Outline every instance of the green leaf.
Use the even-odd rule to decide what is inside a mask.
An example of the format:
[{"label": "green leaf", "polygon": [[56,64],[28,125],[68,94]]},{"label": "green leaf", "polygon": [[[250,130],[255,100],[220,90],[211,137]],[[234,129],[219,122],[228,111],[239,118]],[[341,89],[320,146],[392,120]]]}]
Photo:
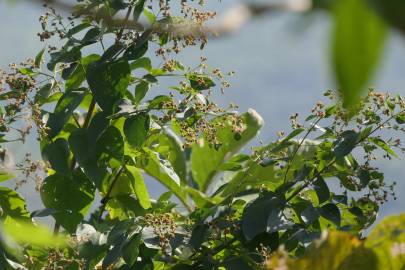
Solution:
[{"label": "green leaf", "polygon": [[90,29],[89,29],[81,41],[80,41],[82,45],[86,46],[97,42],[100,38],[102,34],[101,29],[97,27],[95,27]]},{"label": "green leaf", "polygon": [[398,124],[405,124],[405,112],[404,112],[400,114],[399,114],[395,119]]},{"label": "green leaf", "polygon": [[133,15],[133,19],[136,23],[137,22],[144,9],[145,1],[146,0],[138,0],[136,4],[134,10]]},{"label": "green leaf", "polygon": [[130,64],[131,71],[132,70],[139,69],[141,68],[146,70],[149,71],[152,69],[152,64],[150,59],[146,57],[142,57],[142,58],[137,59]]},{"label": "green leaf", "polygon": [[187,198],[186,194],[180,187],[180,179],[178,175],[177,175],[169,161],[165,160],[163,156],[158,153],[146,148],[142,148],[145,152],[142,162],[142,168],[150,175],[156,179],[164,185],[171,191],[187,206],[186,196]]},{"label": "green leaf", "polygon": [[3,229],[7,236],[11,238],[18,243],[25,245],[29,244],[31,245],[47,247],[57,247],[59,248],[65,246],[67,243],[68,238],[61,234],[55,235],[47,228],[39,225],[35,225],[30,222],[24,221],[16,221],[14,222],[9,222],[4,224]]},{"label": "green leaf", "polygon": [[40,68],[43,58],[45,50],[45,48],[43,48],[36,56],[35,58],[34,65],[36,68]]},{"label": "green leaf", "polygon": [[371,137],[367,139],[377,146],[382,149],[388,154],[397,158],[398,158],[398,155],[389,147],[387,143],[380,138],[376,137]]},{"label": "green leaf", "polygon": [[55,174],[47,177],[44,181],[41,187],[40,193],[43,204],[44,203],[45,207],[57,210],[58,212],[52,215],[68,232],[74,232],[77,226],[84,218],[94,199],[95,188],[93,183],[89,181],[87,177],[79,170],[76,170],[71,178],[60,174]]},{"label": "green leaf", "polygon": [[277,232],[281,230],[285,230],[291,228],[294,224],[293,222],[288,219],[287,218],[284,213],[283,205],[280,201],[280,205],[274,206],[270,210],[270,212],[267,219],[267,227],[266,232],[269,233]]},{"label": "green leaf", "polygon": [[102,262],[102,269],[106,269],[116,261],[117,261],[120,256],[121,256],[122,250],[124,246],[126,243],[126,239],[127,235],[126,234],[122,234],[111,249],[107,252],[107,254],[104,258]]},{"label": "green leaf", "polygon": [[139,104],[145,96],[149,90],[150,88],[150,84],[144,81],[142,81],[136,86],[135,91],[135,100],[134,100],[136,104]]},{"label": "green leaf", "polygon": [[86,78],[86,73],[87,67],[90,63],[98,61],[100,58],[100,56],[96,54],[92,54],[82,58],[80,62],[77,66],[73,72],[66,81],[66,82],[65,86],[66,90],[73,89],[80,87],[82,83]]},{"label": "green leaf", "polygon": [[[75,157],[77,162],[91,181],[93,181],[99,189],[104,178],[106,177],[107,173],[105,169],[99,167],[97,163],[95,146],[96,140],[98,136],[97,132],[102,132],[102,130],[95,131],[96,127],[94,127],[88,131],[84,129],[78,129],[72,132],[68,140],[70,148],[73,153]],[[92,125],[89,126],[92,127]]]},{"label": "green leaf", "polygon": [[187,77],[189,81],[192,88],[199,91],[204,90],[210,89],[210,88],[215,86],[215,84],[212,80],[212,79],[206,76],[198,74],[188,74]]},{"label": "green leaf", "polygon": [[0,171],[0,182],[2,182],[15,178],[15,175],[9,172],[5,171]]},{"label": "green leaf", "polygon": [[1,219],[5,220],[9,217],[15,220],[21,219],[22,220],[29,220],[29,213],[26,208],[26,203],[24,199],[20,195],[14,191],[8,188],[4,187],[0,187],[0,209],[2,210]]},{"label": "green leaf", "polygon": [[319,216],[319,214],[317,210],[312,204],[308,204],[308,205],[300,214],[301,218],[304,222],[304,223],[308,225],[311,224],[317,220],[318,220]]},{"label": "green leaf", "polygon": [[149,22],[151,24],[155,23],[156,19],[156,17],[149,9],[145,8],[143,10],[143,14],[145,15]]},{"label": "green leaf", "polygon": [[114,158],[120,162],[123,160],[124,154],[124,140],[119,129],[113,126],[109,126],[100,136],[97,140],[96,144],[95,153],[96,160],[100,161],[100,159],[108,161],[112,158]]},{"label": "green leaf", "polygon": [[124,131],[126,138],[130,145],[136,148],[138,148],[142,146],[142,145],[145,141],[149,131],[150,125],[150,119],[148,114],[144,113],[141,113],[134,116],[127,118],[124,124]]},{"label": "green leaf", "polygon": [[131,267],[134,265],[137,260],[139,253],[139,248],[142,238],[142,234],[140,233],[136,233],[128,239],[128,241],[123,248],[122,252],[122,256],[125,262]]},{"label": "green leaf", "polygon": [[128,174],[132,179],[133,190],[134,190],[138,200],[140,204],[144,209],[148,209],[152,207],[150,200],[149,194],[142,175],[139,169],[135,167],[131,166],[126,166],[126,168],[128,172]]},{"label": "green leaf", "polygon": [[338,139],[334,142],[334,146],[333,151],[337,158],[340,159],[346,156],[351,153],[351,152],[356,146],[359,140],[359,133],[356,132],[351,130],[347,130],[349,131],[344,131]]},{"label": "green leaf", "polygon": [[73,47],[73,48],[69,50],[67,49],[63,49],[57,52],[51,53],[50,56],[51,58],[47,65],[47,67],[50,71],[54,71],[55,68],[58,63],[69,63],[74,62],[80,59],[81,57],[81,53],[80,51],[81,47]]},{"label": "green leaf", "polygon": [[330,196],[330,192],[328,186],[325,181],[322,177],[318,177],[316,181],[314,181],[313,185],[316,192],[318,198],[319,204],[321,204],[326,201],[329,200]]},{"label": "green leaf", "polygon": [[177,175],[178,175],[182,183],[186,183],[187,176],[186,159],[182,143],[180,139],[170,130],[165,129],[163,133],[154,134],[149,137],[148,138],[145,144],[146,145],[161,155],[167,160],[169,161]]},{"label": "green leaf", "polygon": [[87,69],[87,81],[93,94],[95,99],[100,107],[107,113],[111,114],[117,101],[124,97],[130,80],[130,68],[128,62],[124,59],[120,59],[112,62],[94,62],[90,63]]},{"label": "green leaf", "polygon": [[74,111],[79,105],[82,101],[85,95],[85,92],[78,92],[68,91],[70,92],[65,92],[59,100],[55,108],[54,112],[49,114],[49,118],[47,122],[47,126],[51,129],[48,133],[50,137],[54,137],[62,130],[64,126],[72,115]]},{"label": "green leaf", "polygon": [[298,128],[296,129],[295,129],[282,140],[284,141],[288,141],[292,139],[300,134],[304,131],[306,130],[303,128]]},{"label": "green leaf", "polygon": [[137,41],[137,43],[129,47],[124,53],[124,57],[129,61],[138,59],[142,57],[147,52],[148,48],[148,44],[147,40],[140,44]]},{"label": "green leaf", "polygon": [[[235,133],[232,132],[230,122],[225,122],[226,126],[218,130],[217,133],[218,138],[222,145],[217,149],[210,145],[202,137],[198,143],[197,143],[192,146],[191,159],[191,166],[193,179],[197,183],[200,190],[204,192],[207,189],[213,178],[218,171],[220,166],[224,163],[245,145],[249,141],[256,136],[259,130],[263,125],[263,119],[254,111],[249,109],[249,112],[244,114],[241,116],[244,122],[244,128],[240,139],[235,139]],[[218,118],[213,121],[223,121],[223,118]]]},{"label": "green leaf", "polygon": [[[52,92],[53,86],[54,88],[54,83],[49,83],[44,85],[43,85],[36,94],[35,97],[35,102],[39,103],[42,105],[47,98],[49,97]],[[62,96],[62,93],[61,94]]]},{"label": "green leaf", "polygon": [[340,227],[341,220],[341,216],[339,208],[334,204],[330,203],[319,208],[319,212],[321,215],[323,217],[328,220],[329,220],[334,223],[337,227]]},{"label": "green leaf", "polygon": [[86,22],[87,23],[82,23],[77,25],[69,30],[67,34],[67,37],[70,37],[74,35],[91,26],[91,24]]},{"label": "green leaf", "polygon": [[70,152],[68,143],[64,138],[59,138],[53,142],[49,144],[45,145],[42,151],[42,155],[43,159],[51,164],[52,169],[59,173],[66,175],[70,175],[70,169],[69,160]]},{"label": "green leaf", "polygon": [[357,104],[362,93],[365,89],[375,70],[379,61],[384,46],[386,34],[386,26],[376,14],[370,9],[365,0],[341,0],[336,2],[335,10],[335,25],[333,37],[333,62],[335,73],[343,99],[345,106],[350,107]]},{"label": "green leaf", "polygon": [[[272,193],[268,193],[262,196],[261,196],[252,202],[247,205],[244,210],[242,218],[242,227],[243,233],[246,239],[250,241],[255,237],[260,234],[267,231],[268,227],[269,220],[268,219],[271,214],[271,211],[277,211],[281,204],[281,200]],[[271,225],[272,220],[269,224]]]},{"label": "green leaf", "polygon": [[237,171],[242,169],[243,167],[242,165],[236,162],[228,162],[221,164],[218,168],[218,170],[225,171]]}]

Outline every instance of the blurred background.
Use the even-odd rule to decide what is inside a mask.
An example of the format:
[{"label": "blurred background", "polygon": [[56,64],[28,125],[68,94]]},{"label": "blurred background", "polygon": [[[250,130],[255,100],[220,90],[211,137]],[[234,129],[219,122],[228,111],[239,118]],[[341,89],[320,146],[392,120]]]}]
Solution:
[{"label": "blurred background", "polygon": [[[223,106],[233,102],[239,105],[241,112],[253,107],[263,117],[266,123],[260,134],[260,139],[267,142],[276,138],[276,131],[289,130],[289,116],[297,111],[303,118],[318,100],[322,100],[322,93],[328,89],[336,89],[331,62],[331,38],[333,25],[330,14],[324,11],[306,12],[307,6],[285,6],[293,1],[260,1],[210,0],[206,8],[218,11],[218,19],[213,25],[228,26],[229,22],[236,27],[222,27],[223,35],[219,38],[212,39],[203,51],[193,50],[185,50],[178,59],[190,64],[201,56],[207,57],[210,66],[220,68],[224,71],[235,71],[236,75],[231,80],[232,87],[223,94],[216,94],[216,101]],[[38,18],[45,11],[37,1],[21,1],[15,2],[0,0],[0,67],[6,68],[9,63],[22,61],[29,57],[34,57],[44,46],[35,34],[41,30]],[[405,36],[391,27],[378,69],[369,85],[382,92],[398,93],[405,96]],[[379,218],[391,214],[405,211],[405,167],[404,157],[388,162],[384,160],[379,161],[379,165],[386,174],[386,179],[396,181],[398,200],[391,200],[382,207]],[[33,159],[39,159],[38,145],[34,138],[30,138],[24,146],[20,144],[8,145],[16,160],[23,157],[27,149],[33,153]],[[32,185],[27,185],[18,192],[31,202],[29,211],[43,208],[39,198]],[[246,4],[282,6],[281,10],[267,11],[255,13],[246,8]],[[154,181],[149,181],[153,198],[162,193],[162,188]],[[166,85],[162,84],[160,88],[165,91]]]}]

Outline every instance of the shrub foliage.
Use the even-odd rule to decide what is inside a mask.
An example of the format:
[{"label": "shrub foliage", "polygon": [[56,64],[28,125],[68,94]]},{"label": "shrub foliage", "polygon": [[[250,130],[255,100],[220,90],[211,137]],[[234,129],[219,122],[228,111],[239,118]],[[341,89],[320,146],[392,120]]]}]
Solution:
[{"label": "shrub foliage", "polygon": [[[397,220],[399,232],[396,259],[389,260],[379,255],[384,249],[374,248],[384,240],[378,228],[365,243],[357,239],[374,223],[380,205],[394,195],[394,183],[385,180],[384,175],[375,165],[375,160],[381,158],[394,159],[403,149],[395,134],[405,131],[405,103],[401,97],[371,91],[360,101],[356,114],[346,112],[341,102],[331,90],[325,93],[328,105],[318,102],[302,124],[297,114],[291,116],[291,133],[279,132],[276,141],[259,144],[250,151],[241,151],[257,134],[264,124],[262,118],[253,110],[243,113],[235,113],[235,106],[225,109],[218,107],[211,99],[211,91],[229,88],[228,75],[215,68],[209,68],[204,57],[196,67],[186,67],[174,58],[185,47],[198,46],[202,49],[208,40],[202,24],[216,14],[204,10],[197,4],[183,1],[172,11],[168,0],[159,2],[108,0],[88,0],[79,2],[72,16],[65,19],[51,8],[40,19],[43,30],[39,36],[47,45],[35,58],[19,65],[12,65],[8,72],[2,72],[0,82],[2,106],[0,128],[2,168],[0,182],[18,178],[16,190],[0,186],[1,223],[0,254],[0,269],[198,269],[299,269],[351,269],[359,257],[372,253],[379,262],[374,269],[396,269],[403,261],[403,217]],[[33,161],[28,155],[12,169],[10,163],[10,154],[5,147],[10,142],[24,142],[31,130],[37,133],[42,161]],[[17,188],[30,179],[34,179],[45,209],[29,212]],[[158,181],[168,190],[155,200],[150,197],[146,181]],[[55,221],[53,234],[34,220],[47,215]],[[339,230],[347,233],[332,233],[322,241],[307,247],[326,230]],[[158,82],[168,80],[173,86],[158,95]],[[59,37],[60,48],[49,45],[53,36]],[[335,267],[320,267],[337,262]],[[387,248],[394,240],[385,240]],[[319,258],[318,251],[326,255]],[[296,261],[289,257],[302,257]]]}]

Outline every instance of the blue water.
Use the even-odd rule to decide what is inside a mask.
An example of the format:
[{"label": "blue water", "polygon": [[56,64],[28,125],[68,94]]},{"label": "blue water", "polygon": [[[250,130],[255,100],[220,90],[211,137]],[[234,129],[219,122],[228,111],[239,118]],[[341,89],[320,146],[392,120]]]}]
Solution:
[{"label": "blue water", "polygon": [[[219,103],[225,105],[232,101],[239,105],[241,112],[253,107],[262,115],[266,123],[260,134],[260,138],[265,142],[274,138],[277,131],[289,129],[288,116],[295,111],[304,116],[321,97],[324,90],[335,88],[330,68],[329,47],[330,23],[327,16],[323,14],[309,17],[299,17],[289,14],[273,14],[275,15],[254,20],[245,25],[238,33],[216,40],[212,40],[204,51],[186,50],[179,59],[191,63],[202,55],[207,56],[209,64],[225,71],[236,70],[236,76],[231,80],[232,86],[224,95],[218,93],[215,98]],[[37,40],[36,33],[40,28],[37,19],[42,12],[36,5],[23,3],[11,5],[1,1],[0,6],[0,66],[4,66],[13,61],[18,61],[34,56],[44,46]],[[405,39],[397,33],[392,33],[386,49],[382,64],[374,82],[370,85],[381,91],[405,94]],[[378,163],[386,174],[386,178],[398,181],[397,191],[400,200],[391,201],[383,206],[380,217],[405,210],[405,182],[403,178],[405,174],[403,158],[387,162],[382,160]],[[41,204],[37,194],[33,190],[31,186],[27,186],[19,191],[31,202],[30,210],[41,208]],[[25,147],[16,144],[11,147],[16,156],[20,156],[28,150],[38,156],[38,150],[35,140],[30,140]],[[162,191],[160,186],[152,182],[148,185],[154,190]],[[224,1],[222,8],[232,6],[237,1]],[[164,90],[166,85],[162,85],[158,91]],[[403,134],[401,139],[405,141]]]}]

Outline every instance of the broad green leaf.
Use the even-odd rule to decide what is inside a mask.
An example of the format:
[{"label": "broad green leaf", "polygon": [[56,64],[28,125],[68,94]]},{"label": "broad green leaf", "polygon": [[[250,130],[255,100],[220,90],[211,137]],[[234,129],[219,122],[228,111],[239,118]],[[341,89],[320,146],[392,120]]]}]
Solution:
[{"label": "broad green leaf", "polygon": [[215,86],[215,84],[212,80],[212,79],[206,76],[197,74],[191,74],[187,76],[188,79],[192,88],[199,91],[204,90],[210,89],[210,88]]},{"label": "broad green leaf", "polygon": [[69,232],[73,232],[76,230],[76,226],[83,220],[94,199],[95,188],[93,183],[87,179],[87,178],[80,170],[76,170],[71,178],[60,174],[55,174],[47,177],[42,184],[40,193],[42,201],[46,207],[59,211],[52,216]]},{"label": "broad green leaf", "polygon": [[80,59],[81,55],[80,51],[81,47],[74,47],[69,50],[65,48],[59,51],[51,53],[50,56],[51,58],[47,65],[47,68],[51,71],[53,71],[58,63],[69,63],[74,62]]},{"label": "broad green leaf", "polygon": [[268,219],[272,211],[277,211],[282,203],[278,197],[271,193],[268,193],[262,196],[261,196],[247,205],[244,210],[242,218],[242,227],[243,233],[246,239],[250,241],[255,237],[260,234],[267,231],[269,222]]},{"label": "broad green leaf", "polygon": [[283,206],[284,206],[280,201],[280,205],[274,205],[270,210],[269,208],[270,212],[268,215],[267,222],[267,227],[266,232],[269,233],[278,232],[276,231],[285,230],[291,228],[294,224],[285,216]]},{"label": "broad green leaf", "polygon": [[44,146],[42,151],[42,155],[43,159],[47,161],[51,164],[51,168],[55,171],[62,174],[66,175],[70,175],[70,166],[69,162],[70,152],[68,142],[62,138],[58,138],[58,139]]},{"label": "broad green leaf", "polygon": [[335,17],[335,23],[333,37],[333,63],[335,74],[344,103],[347,108],[357,104],[362,93],[367,88],[367,84],[372,77],[381,56],[385,41],[386,33],[386,26],[382,21],[367,4],[365,0],[338,0],[334,9]]},{"label": "broad green leaf", "polygon": [[137,233],[133,235],[132,235],[123,248],[122,252],[122,256],[124,260],[129,266],[133,266],[137,260],[139,253],[139,246],[141,243],[142,238],[142,234],[141,233]]},{"label": "broad green leaf", "polygon": [[141,68],[146,70],[149,71],[152,69],[152,64],[150,59],[146,57],[142,57],[142,58],[137,59],[130,64],[131,71],[132,70],[139,69]]},{"label": "broad green leaf", "polygon": [[124,59],[120,59],[112,62],[105,62],[99,61],[90,63],[87,69],[87,81],[93,94],[95,99],[100,107],[107,113],[111,114],[117,101],[123,98],[129,84],[130,78],[130,68],[128,62]]},{"label": "broad green leaf", "polygon": [[77,162],[84,171],[91,181],[95,183],[98,188],[100,188],[101,184],[107,173],[105,169],[99,167],[97,163],[98,160],[95,158],[96,154],[95,150],[96,136],[92,136],[92,134],[96,135],[100,130],[96,132],[90,132],[94,129],[89,129],[88,131],[84,129],[78,129],[73,131],[69,138],[69,146],[75,157]]},{"label": "broad green leaf", "polygon": [[47,98],[51,95],[52,89],[54,87],[54,83],[48,83],[44,85],[43,85],[36,94],[35,97],[35,102],[37,102],[41,104],[42,105]]},{"label": "broad green leaf", "polygon": [[283,182],[283,175],[280,174],[280,170],[277,169],[276,166],[263,166],[254,161],[250,161],[245,165],[245,169],[236,173],[226,174],[224,176],[226,180],[230,179],[229,180],[226,185],[221,192],[221,196],[225,197],[235,193],[254,188],[260,188],[262,185],[273,190],[276,185],[277,187],[282,180]]},{"label": "broad green leaf", "polygon": [[142,81],[136,86],[135,91],[135,103],[138,104],[140,103],[145,96],[149,90],[150,88],[150,84],[144,81]]},{"label": "broad green leaf", "polygon": [[139,18],[143,11],[144,10],[145,0],[140,0],[136,3],[133,13],[133,19],[136,23],[139,19]]},{"label": "broad green leaf", "polygon": [[186,169],[186,159],[182,143],[180,139],[170,130],[165,130],[163,133],[155,134],[149,137],[148,138],[145,144],[152,149],[157,152],[170,162],[174,170],[179,177],[182,183],[186,183],[187,176]]},{"label": "broad green leaf", "polygon": [[122,250],[124,246],[126,243],[126,239],[127,235],[126,234],[122,234],[113,246],[107,253],[102,262],[102,269],[108,269],[110,265],[111,265],[116,261],[118,260],[121,255]]},{"label": "broad green leaf", "polygon": [[398,156],[393,150],[385,141],[380,138],[376,137],[369,137],[368,140],[383,150],[388,154],[397,158],[398,158]]},{"label": "broad green leaf", "polygon": [[334,204],[330,203],[319,208],[319,212],[321,215],[323,217],[328,220],[332,222],[338,227],[340,227],[341,220],[341,216],[339,208]]},{"label": "broad green leaf", "polygon": [[66,81],[65,87],[67,90],[72,89],[74,89],[80,87],[83,81],[85,81],[86,77],[86,73],[87,67],[90,63],[100,60],[100,56],[96,54],[92,54],[82,58],[77,66],[73,72]]},{"label": "broad green leaf", "polygon": [[0,182],[6,181],[11,179],[15,178],[15,175],[9,172],[5,171],[0,171]]},{"label": "broad green leaf", "polygon": [[80,42],[83,46],[86,46],[97,42],[100,38],[102,34],[102,32],[100,28],[99,27],[95,27],[88,30]]},{"label": "broad green leaf", "polygon": [[133,218],[137,216],[144,216],[146,213],[142,206],[140,205],[138,200],[131,195],[125,194],[127,195],[121,195],[110,199],[107,204],[106,209],[109,214],[109,218],[113,219],[122,220],[128,220],[129,218]]},{"label": "broad green leaf", "polygon": [[142,168],[150,175],[156,179],[164,185],[171,191],[181,200],[183,204],[188,205],[186,200],[187,194],[181,189],[180,184],[180,179],[174,170],[170,162],[165,159],[158,153],[146,148],[142,148],[145,152],[142,162]]},{"label": "broad green leaf", "polygon": [[107,161],[112,158],[114,158],[120,162],[123,160],[124,154],[124,140],[119,129],[113,126],[110,126],[103,132],[97,140],[95,148],[95,157],[99,162],[103,161]]},{"label": "broad green leaf", "polygon": [[191,187],[187,186],[184,187],[184,188],[193,201],[197,208],[201,208],[208,207],[216,205],[222,201],[222,199],[218,197],[211,197],[200,191]]},{"label": "broad green leaf", "polygon": [[91,24],[86,22],[87,23],[82,23],[77,25],[69,30],[67,34],[67,37],[70,37],[74,35],[91,26]]},{"label": "broad green leaf", "polygon": [[304,131],[306,130],[303,128],[298,128],[296,129],[295,129],[289,134],[284,138],[283,139],[284,141],[288,141],[292,139],[300,134]]},{"label": "broad green leaf", "polygon": [[319,213],[315,207],[314,208],[312,204],[308,204],[308,205],[304,210],[300,212],[300,216],[302,220],[303,220],[305,224],[311,224],[319,218]]},{"label": "broad green leaf", "polygon": [[339,138],[334,142],[334,146],[333,151],[337,158],[340,159],[345,157],[346,156],[351,153],[351,152],[356,146],[359,141],[360,136],[357,132],[350,130],[343,132]]},{"label": "broad green leaf", "polygon": [[62,247],[67,244],[67,238],[61,234],[55,236],[48,228],[39,225],[35,225],[30,222],[24,221],[17,221],[4,224],[2,228],[6,234],[18,243],[26,245],[29,244],[38,246],[51,247]]},{"label": "broad green leaf", "polygon": [[48,133],[50,137],[54,137],[62,130],[64,126],[72,115],[75,109],[77,108],[84,98],[85,92],[82,91],[78,92],[74,91],[70,91],[63,94],[59,100],[55,108],[54,112],[49,114],[49,118],[47,122],[47,126],[51,129]]},{"label": "broad green leaf", "polygon": [[8,217],[15,220],[29,220],[29,213],[26,208],[26,203],[24,199],[17,193],[13,190],[5,187],[0,187],[0,208],[2,212],[1,219],[7,220]]},{"label": "broad green leaf", "polygon": [[124,131],[126,138],[130,145],[136,148],[140,148],[145,141],[150,127],[150,120],[149,115],[145,113],[141,113],[134,116],[132,116],[126,119],[124,125]]},{"label": "broad green leaf", "polygon": [[152,206],[151,205],[149,194],[142,175],[139,169],[135,167],[131,166],[126,166],[126,168],[128,172],[128,174],[132,179],[133,190],[134,190],[138,200],[140,204],[144,209],[148,209]]},{"label": "broad green leaf", "polygon": [[[220,129],[217,133],[221,146],[217,149],[210,145],[205,140],[201,138],[200,141],[192,146],[191,159],[191,167],[193,179],[197,183],[200,190],[204,192],[207,189],[218,170],[220,165],[227,161],[234,154],[238,151],[250,140],[255,137],[259,130],[263,125],[263,119],[253,110],[249,110],[249,112],[242,115],[244,122],[244,129],[239,139],[235,139],[235,134],[231,131],[230,124],[226,122],[226,127]],[[220,121],[224,119],[219,118],[213,121]]]},{"label": "broad green leaf", "polygon": [[127,49],[124,53],[124,57],[129,61],[138,59],[140,58],[147,52],[148,48],[148,43],[146,39],[145,41],[141,42],[137,42],[133,45],[128,48]]},{"label": "broad green leaf", "polygon": [[320,204],[324,203],[326,201],[330,198],[330,192],[328,186],[325,181],[322,177],[318,177],[316,181],[314,181],[313,185],[315,190],[318,197],[318,200]]},{"label": "broad green leaf", "polygon": [[143,13],[148,20],[150,24],[152,24],[156,22],[156,17],[153,12],[152,13],[149,9],[145,8],[143,9]]}]

